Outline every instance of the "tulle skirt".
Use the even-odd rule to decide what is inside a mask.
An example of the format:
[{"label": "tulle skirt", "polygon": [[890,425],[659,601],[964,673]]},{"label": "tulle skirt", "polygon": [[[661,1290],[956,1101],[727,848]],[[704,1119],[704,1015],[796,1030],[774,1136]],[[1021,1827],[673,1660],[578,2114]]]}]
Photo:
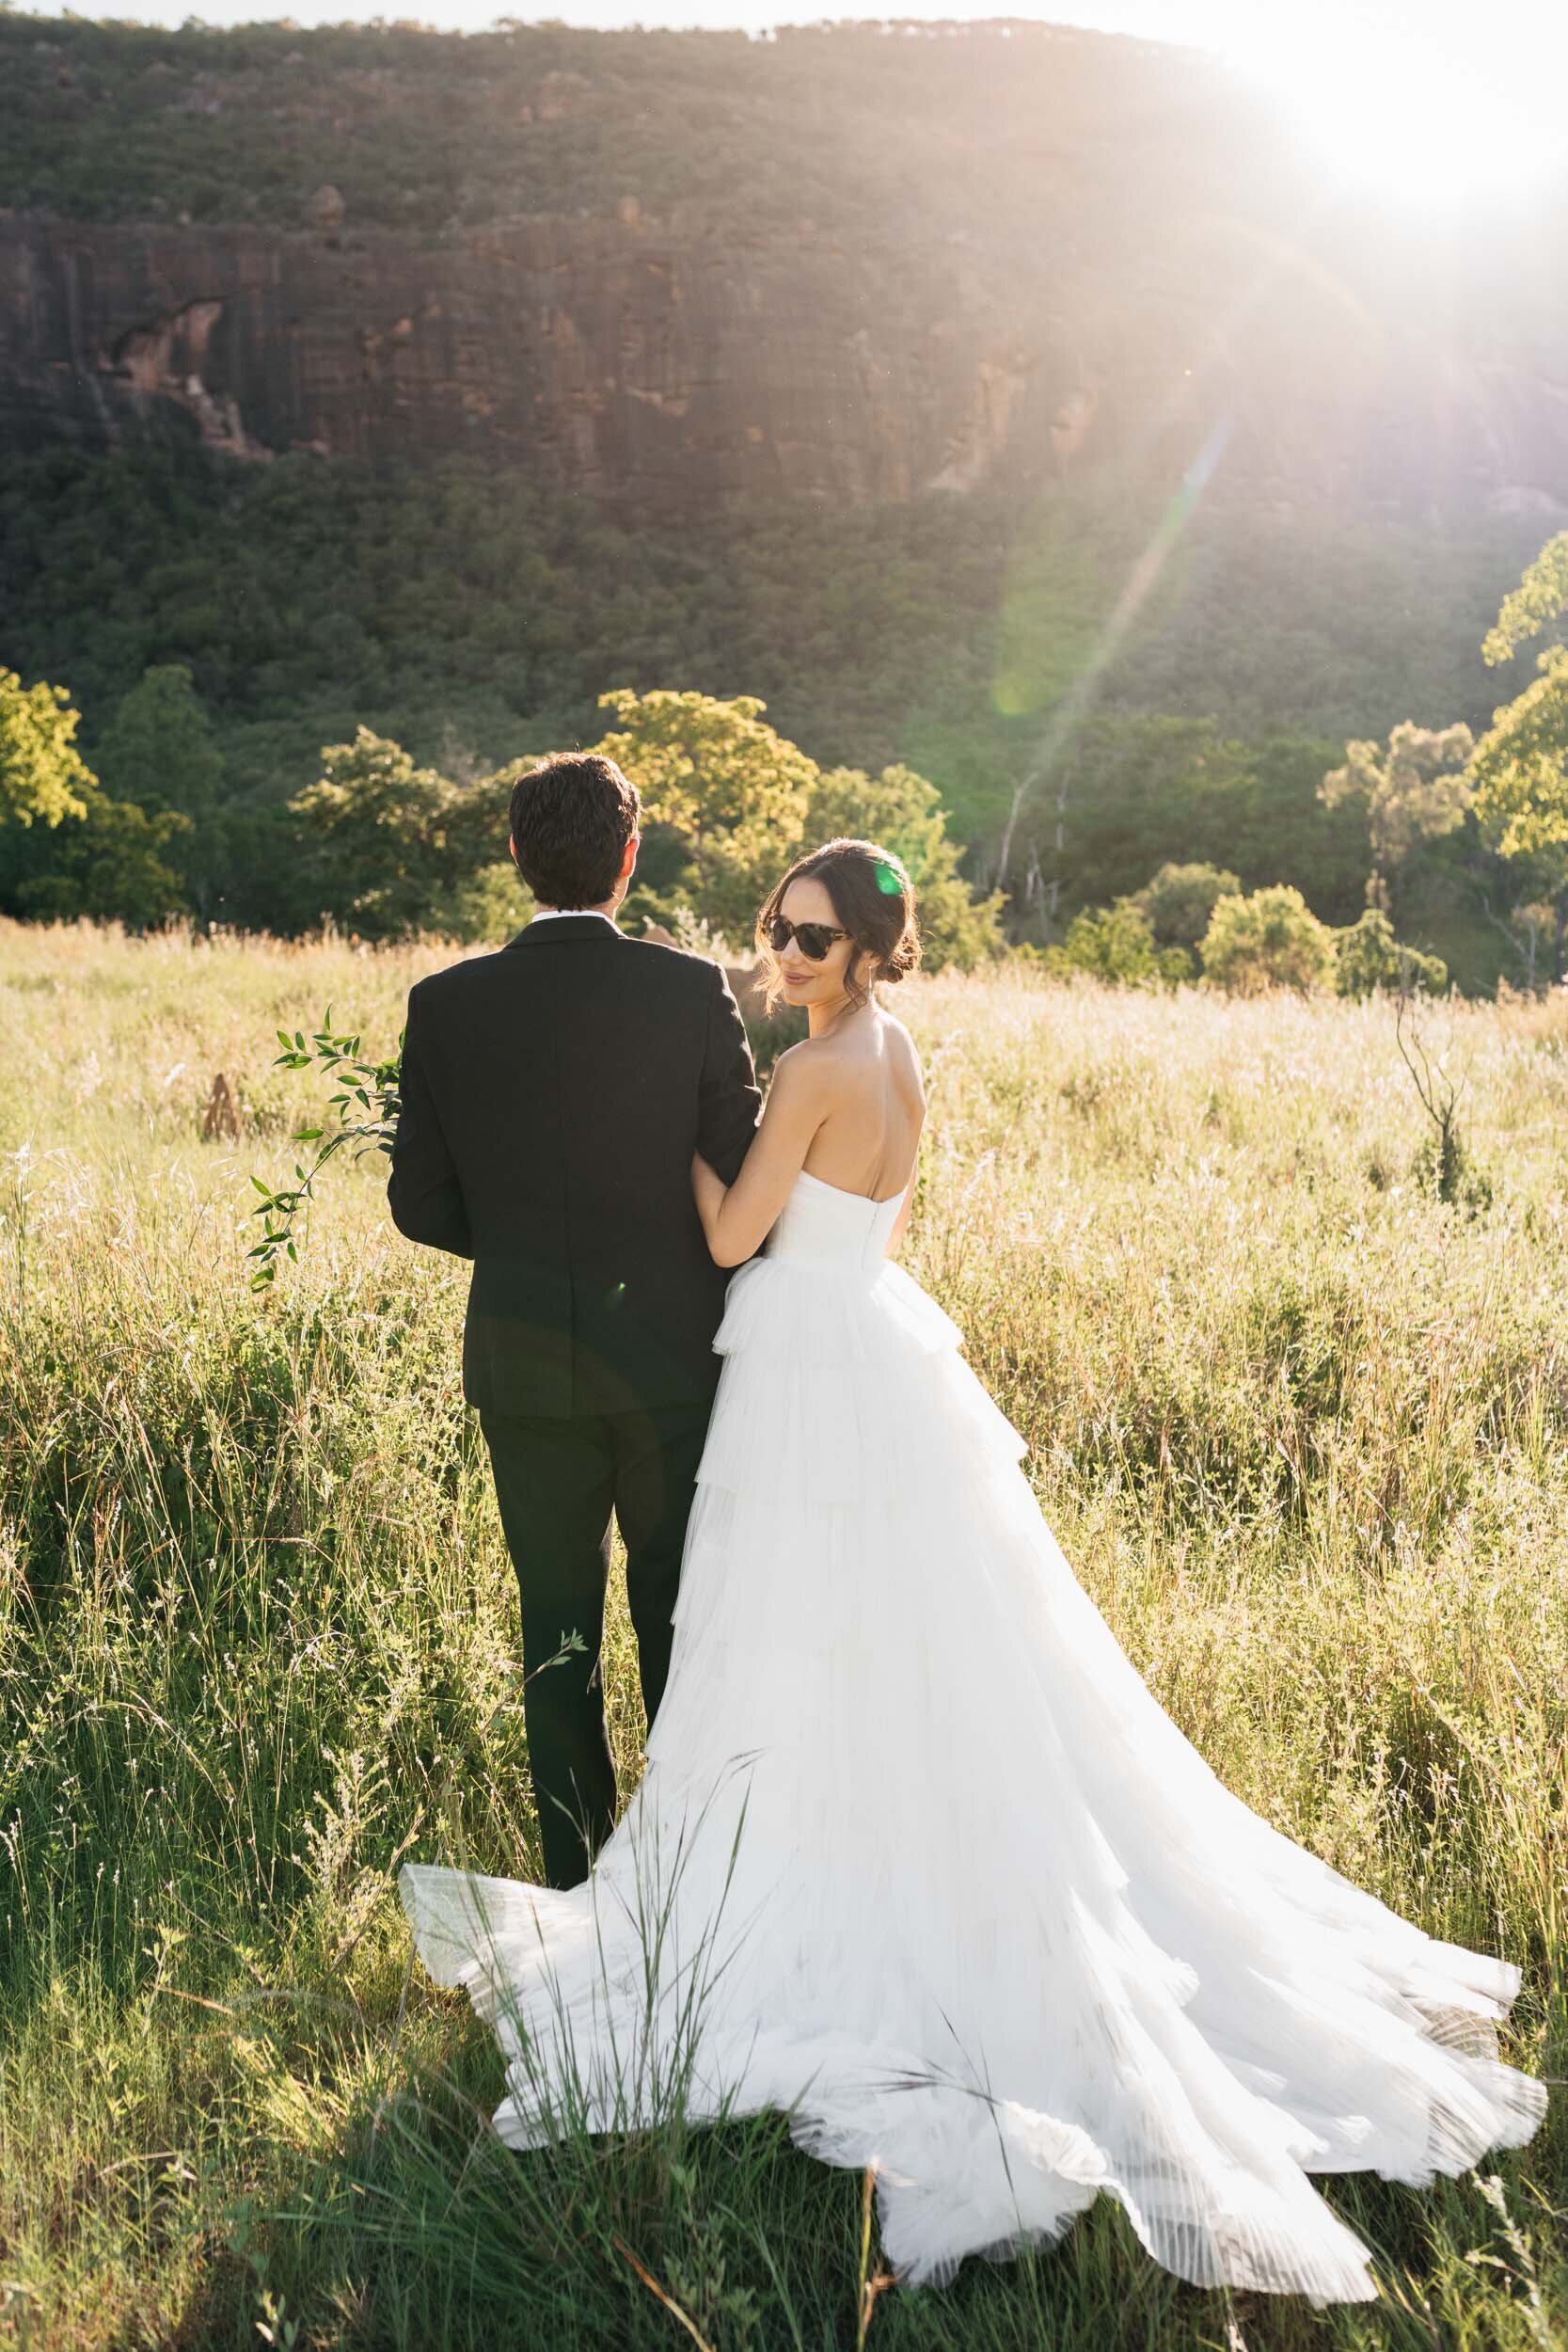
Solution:
[{"label": "tulle skirt", "polygon": [[1227,1791],[1148,1692],[1063,1558],[1018,1464],[1024,1445],[961,1358],[958,1328],[896,1264],[868,1273],[762,1258],[735,1277],[717,1344],[726,1359],[688,1537],[669,1684],[648,1742],[648,1771],[586,1885],[565,1892],[411,1863],[399,1884],[420,1953],[439,1982],[465,1985],[509,2060],[497,2130],[524,2148],[577,2124],[595,2132],[780,2107],[798,2144],[834,2166],[874,2167],[884,2253],[908,2280],[942,2281],[970,2251],[1000,2256],[1055,2234],[1102,2190],[1119,2201],[1148,2252],[1182,2280],[1351,2301],[1374,2295],[1366,2249],[1319,2196],[1307,2175],[1365,2169],[1417,2186],[1529,2138],[1544,2113],[1545,2089],[1498,2060],[1496,2029],[1519,1987],[1515,1966],[1430,1937],[1270,1827]]}]

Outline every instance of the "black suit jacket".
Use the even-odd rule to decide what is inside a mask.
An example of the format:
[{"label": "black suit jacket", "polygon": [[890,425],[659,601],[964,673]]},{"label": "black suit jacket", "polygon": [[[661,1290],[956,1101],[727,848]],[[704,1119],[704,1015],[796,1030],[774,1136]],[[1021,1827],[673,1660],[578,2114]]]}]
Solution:
[{"label": "black suit jacket", "polygon": [[699,1150],[728,1182],[739,1172],[761,1104],[744,1024],[721,969],[704,959],[626,935],[595,914],[531,924],[499,951],[452,965],[416,983],[409,995],[388,1198],[394,1222],[406,1236],[473,1261],[462,1358],[465,1398],[479,1410],[547,1415],[631,1410],[710,1396],[721,1366],[711,1348],[728,1276],[712,1263],[692,1200],[689,1162]]}]

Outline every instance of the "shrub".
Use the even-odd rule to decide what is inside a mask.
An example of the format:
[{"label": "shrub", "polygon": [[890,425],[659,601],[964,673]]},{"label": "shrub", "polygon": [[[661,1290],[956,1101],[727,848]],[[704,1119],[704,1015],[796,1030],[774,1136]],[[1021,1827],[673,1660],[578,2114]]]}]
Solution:
[{"label": "shrub", "polygon": [[1205,978],[1234,994],[1257,994],[1276,987],[1290,987],[1304,993],[1331,983],[1335,966],[1334,933],[1310,912],[1298,890],[1280,883],[1245,896],[1227,895],[1217,900],[1199,949]]},{"label": "shrub", "polygon": [[1357,923],[1337,933],[1335,986],[1338,995],[1362,998],[1380,989],[1392,992],[1400,989],[1437,995],[1448,989],[1448,967],[1442,959],[1398,942],[1388,916],[1379,909],[1369,907]]},{"label": "shrub", "polygon": [[1224,896],[1241,894],[1242,884],[1236,874],[1203,862],[1182,864],[1168,862],[1161,866],[1149,882],[1128,901],[1144,915],[1158,946],[1196,949],[1206,932],[1215,903]]},{"label": "shrub", "polygon": [[1082,971],[1108,981],[1137,985],[1174,985],[1193,976],[1192,961],[1181,948],[1158,948],[1147,919],[1132,899],[1122,898],[1107,908],[1083,910],[1071,919],[1064,941],[1042,951],[1038,960],[1045,970],[1058,976]]}]

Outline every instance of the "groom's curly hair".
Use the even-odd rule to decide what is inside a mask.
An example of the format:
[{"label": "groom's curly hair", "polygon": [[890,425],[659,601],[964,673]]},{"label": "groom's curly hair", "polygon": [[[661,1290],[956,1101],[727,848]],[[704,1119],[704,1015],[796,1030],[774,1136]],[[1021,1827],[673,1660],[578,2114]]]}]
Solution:
[{"label": "groom's curly hair", "polygon": [[557,909],[601,905],[614,891],[626,846],[638,829],[641,800],[637,787],[610,758],[591,754],[558,755],[515,779],[510,796],[510,829],[520,873],[539,902]]}]

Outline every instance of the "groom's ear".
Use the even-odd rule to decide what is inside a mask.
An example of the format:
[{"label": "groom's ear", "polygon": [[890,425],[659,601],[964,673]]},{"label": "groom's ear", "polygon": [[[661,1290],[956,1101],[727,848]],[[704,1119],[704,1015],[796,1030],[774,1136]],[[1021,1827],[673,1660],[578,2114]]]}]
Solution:
[{"label": "groom's ear", "polygon": [[640,848],[640,835],[634,833],[626,844],[620,871],[620,880],[628,880],[634,871]]}]

